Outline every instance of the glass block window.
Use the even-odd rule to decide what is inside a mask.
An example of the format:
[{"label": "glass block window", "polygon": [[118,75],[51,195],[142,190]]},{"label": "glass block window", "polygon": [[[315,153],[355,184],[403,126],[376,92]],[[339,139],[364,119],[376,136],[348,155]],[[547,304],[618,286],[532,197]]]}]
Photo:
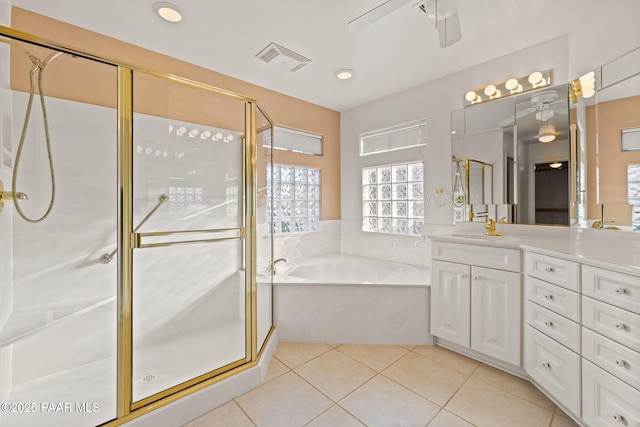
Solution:
[{"label": "glass block window", "polygon": [[363,168],[362,173],[363,208],[363,231],[410,235],[421,235],[424,218],[424,183],[423,162]]},{"label": "glass block window", "polygon": [[267,166],[267,214],[272,220],[273,233],[307,232],[319,230],[320,212],[320,169],[275,164]]}]

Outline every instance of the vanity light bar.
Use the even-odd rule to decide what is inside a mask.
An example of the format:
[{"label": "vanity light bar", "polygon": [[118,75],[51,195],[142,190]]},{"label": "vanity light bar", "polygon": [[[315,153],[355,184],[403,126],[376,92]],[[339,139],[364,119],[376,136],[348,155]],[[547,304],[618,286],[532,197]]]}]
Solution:
[{"label": "vanity light bar", "polygon": [[481,89],[470,90],[465,94],[464,101],[464,106],[480,103],[513,95],[541,88],[551,84],[551,70],[544,71],[536,71],[526,76],[515,78],[511,78],[503,82],[489,84]]}]

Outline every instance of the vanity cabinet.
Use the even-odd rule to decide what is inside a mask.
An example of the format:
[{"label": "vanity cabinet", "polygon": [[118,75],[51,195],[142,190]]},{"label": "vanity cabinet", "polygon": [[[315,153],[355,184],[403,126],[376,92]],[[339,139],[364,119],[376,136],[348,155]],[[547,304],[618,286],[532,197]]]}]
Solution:
[{"label": "vanity cabinet", "polygon": [[582,418],[591,426],[640,426],[640,276],[631,275],[587,265],[582,265],[582,385],[583,407]]},{"label": "vanity cabinet", "polygon": [[580,386],[581,370],[580,347],[581,343],[580,328],[580,264],[569,260],[528,251],[525,255],[525,289],[526,295],[525,310],[526,314],[524,367],[527,373],[536,383],[561,403],[570,412],[579,418],[581,407],[581,390]]},{"label": "vanity cabinet", "polygon": [[518,249],[490,247],[443,242],[434,242],[433,249],[431,288],[431,333],[439,338],[516,366],[521,366],[521,294],[520,253]]}]

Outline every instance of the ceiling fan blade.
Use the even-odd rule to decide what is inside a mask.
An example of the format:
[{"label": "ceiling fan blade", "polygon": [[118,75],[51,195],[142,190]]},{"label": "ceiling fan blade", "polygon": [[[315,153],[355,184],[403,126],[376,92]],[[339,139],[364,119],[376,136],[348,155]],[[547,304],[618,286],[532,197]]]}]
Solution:
[{"label": "ceiling fan blade", "polygon": [[381,19],[389,14],[411,2],[413,0],[388,0],[383,3],[360,16],[349,22],[347,26],[350,31],[359,31]]},{"label": "ceiling fan blade", "polygon": [[450,16],[443,20],[437,20],[437,26],[439,39],[439,43],[441,48],[449,47],[461,40],[461,29],[458,11],[457,9]]}]

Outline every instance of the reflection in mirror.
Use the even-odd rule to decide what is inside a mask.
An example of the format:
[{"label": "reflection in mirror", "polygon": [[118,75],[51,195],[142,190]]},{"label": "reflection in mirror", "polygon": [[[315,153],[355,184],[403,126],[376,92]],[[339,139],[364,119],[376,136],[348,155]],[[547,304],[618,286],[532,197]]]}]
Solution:
[{"label": "reflection in mirror", "polygon": [[452,112],[453,190],[454,222],[471,221],[485,221],[489,218],[516,223],[569,225],[571,216],[569,207],[570,175],[569,87],[567,84],[471,106]]},{"label": "reflection in mirror", "polygon": [[635,166],[640,164],[640,150],[634,146],[634,137],[638,137],[640,130],[640,49],[636,49],[628,54],[597,69],[596,75],[600,77],[595,99],[598,103],[586,107],[587,146],[587,174],[589,195],[587,207],[588,224],[596,227],[640,231],[640,177]]}]

